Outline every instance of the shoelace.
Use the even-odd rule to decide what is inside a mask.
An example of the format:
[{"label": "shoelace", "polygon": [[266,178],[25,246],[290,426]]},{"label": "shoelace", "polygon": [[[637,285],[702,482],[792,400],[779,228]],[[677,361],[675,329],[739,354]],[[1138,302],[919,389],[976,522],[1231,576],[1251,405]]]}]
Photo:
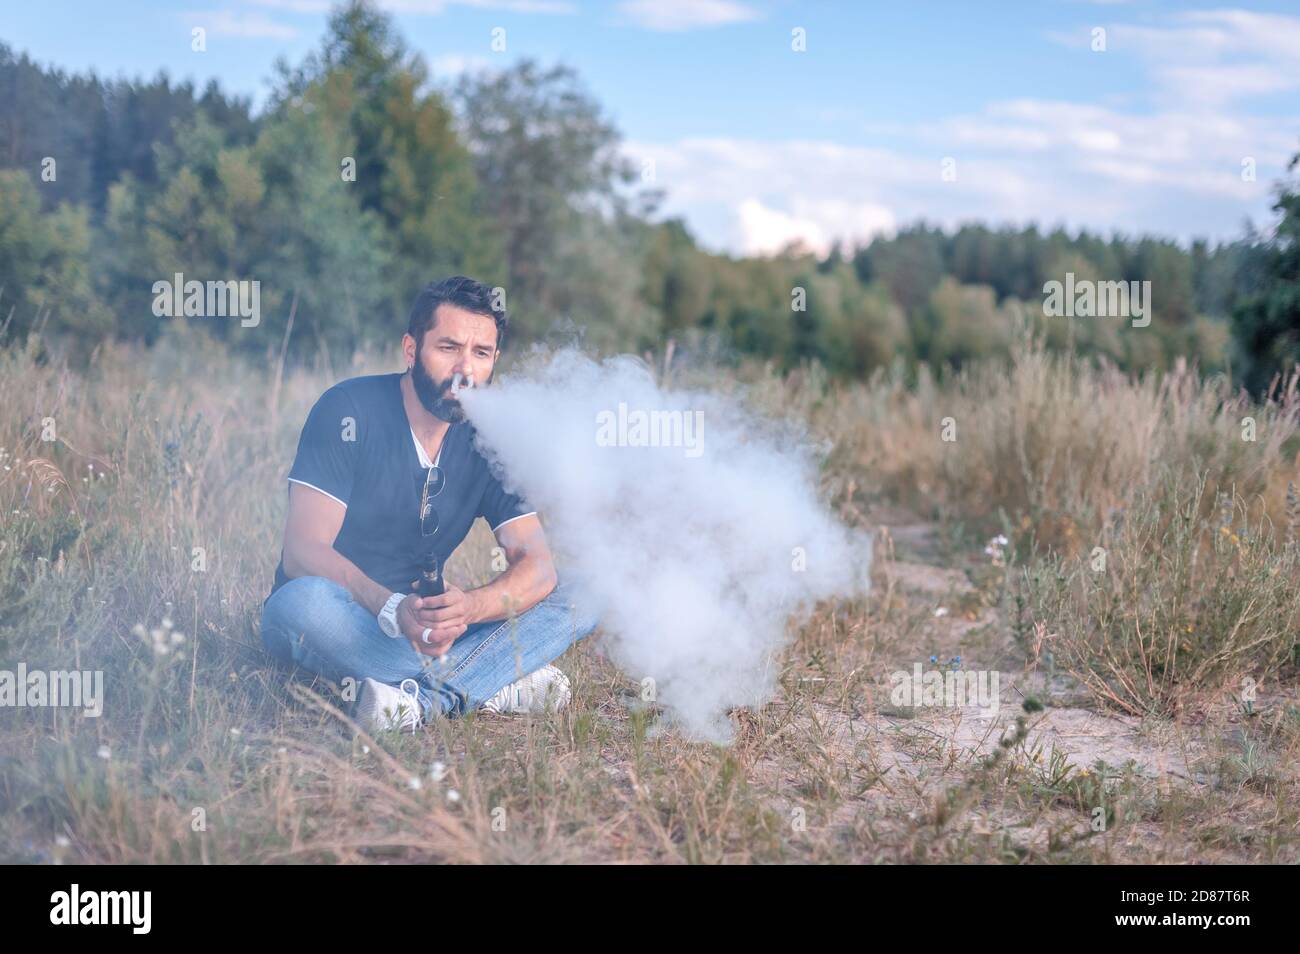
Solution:
[{"label": "shoelace", "polygon": [[[417,681],[411,678],[405,678],[400,684],[398,688],[404,699],[409,701],[410,711],[413,722],[412,731],[419,727],[422,721],[422,709],[419,698],[419,685]],[[407,721],[403,717],[402,721],[403,725]],[[411,688],[408,690],[408,683]]]}]

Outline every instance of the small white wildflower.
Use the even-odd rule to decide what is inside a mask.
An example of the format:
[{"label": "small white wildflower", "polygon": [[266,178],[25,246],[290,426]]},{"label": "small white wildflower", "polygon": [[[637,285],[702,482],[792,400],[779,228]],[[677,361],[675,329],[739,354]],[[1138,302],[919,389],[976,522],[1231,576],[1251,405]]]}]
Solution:
[{"label": "small white wildflower", "polygon": [[70,844],[70,840],[64,835],[60,834],[55,836],[55,844],[60,848],[67,848]]},{"label": "small white wildflower", "polygon": [[241,737],[242,733],[241,730],[235,727],[231,727],[230,732],[231,736],[237,738]]},{"label": "small white wildflower", "polygon": [[434,782],[439,782],[446,776],[446,768],[445,764],[439,761],[435,761],[430,768],[430,776]]},{"label": "small white wildflower", "polygon": [[453,789],[449,789],[446,793],[446,798],[448,802],[455,804],[460,801],[460,796],[457,790]]},{"label": "small white wildflower", "polygon": [[363,754],[369,754],[371,748],[367,745],[363,744],[362,748]]},{"label": "small white wildflower", "polygon": [[99,745],[97,752],[97,756],[102,759],[107,760],[111,760],[111,748],[107,745]]},{"label": "small white wildflower", "polygon": [[937,618],[946,616],[948,613],[948,609],[945,607],[939,607],[934,610],[933,616]]},{"label": "small white wildflower", "polygon": [[408,787],[414,790],[420,790],[422,787],[422,783],[419,777],[413,776],[408,779]]}]

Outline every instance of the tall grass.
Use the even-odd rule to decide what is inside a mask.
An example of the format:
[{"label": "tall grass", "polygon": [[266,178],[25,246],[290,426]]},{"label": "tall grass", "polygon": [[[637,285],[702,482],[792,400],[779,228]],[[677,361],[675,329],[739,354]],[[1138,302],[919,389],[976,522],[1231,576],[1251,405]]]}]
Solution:
[{"label": "tall grass", "polygon": [[[814,372],[799,383],[793,400],[833,444],[826,480],[842,497],[902,501],[934,519],[960,521],[985,533],[1006,532],[1015,558],[1032,568],[1021,580],[1020,595],[1052,637],[1060,666],[1072,672],[1100,703],[1134,713],[1175,712],[1193,695],[1274,677],[1293,660],[1300,633],[1300,595],[1294,586],[1297,571],[1295,487],[1300,485],[1300,379],[1291,374],[1262,402],[1253,401],[1222,376],[1203,379],[1183,363],[1168,374],[1127,375],[1111,365],[1046,350],[1031,339],[1014,350],[1010,366],[975,365],[938,381],[924,368],[912,387],[897,367],[861,384],[836,389]],[[1093,569],[1105,550],[1106,571]]]},{"label": "tall grass", "polygon": [[1276,676],[1299,661],[1300,641],[1300,526],[1273,526],[1241,497],[1210,493],[1205,477],[1169,471],[1151,487],[1145,487],[1087,560],[1057,556],[1024,572],[1025,589],[1054,664],[1072,673],[1098,700],[1135,715],[1178,713],[1196,697],[1229,691],[1248,698],[1258,691],[1274,692]]},{"label": "tall grass", "polygon": [[[786,662],[785,699],[740,721],[738,745],[725,751],[649,731],[654,713],[618,703],[631,686],[600,657],[598,642],[570,653],[576,705],[551,720],[508,724],[472,719],[440,724],[421,738],[379,741],[355,734],[327,683],[284,679],[261,650],[256,625],[278,553],[288,468],[302,420],[320,391],[341,377],[392,368],[383,356],[358,356],[346,367],[288,369],[229,358],[222,349],[179,325],[152,350],[104,343],[85,368],[72,368],[36,341],[0,354],[0,667],[103,669],[106,713],[97,720],[68,709],[0,710],[0,854],[11,859],[152,862],[431,860],[834,860],[910,857],[858,814],[847,842],[829,823],[884,776],[846,764],[827,725],[827,713],[856,712],[869,693],[860,656],[917,633],[913,610],[896,633],[897,606],[833,606],[808,623]],[[909,386],[901,373],[884,372],[858,385],[832,386],[815,367],[785,378],[758,364],[711,376],[711,387],[741,390],[759,405],[804,419],[827,448],[824,481],[846,519],[864,521],[871,502],[903,502],[929,517],[1014,528],[1022,561],[1081,559],[1101,540],[1117,570],[1104,584],[1048,562],[1067,582],[1034,595],[1085,680],[1113,654],[1127,673],[1152,656],[1152,643],[1135,642],[1136,622],[1192,624],[1196,657],[1172,655],[1135,694],[1111,690],[1139,709],[1158,700],[1162,687],[1278,669],[1295,608],[1284,586],[1295,556],[1279,536],[1288,480],[1297,483],[1295,382],[1276,401],[1256,406],[1187,370],[1139,379],[1026,347],[1008,368],[976,368]],[[1167,474],[1207,474],[1200,497],[1176,498],[1203,518],[1180,544],[1196,566],[1182,576],[1124,514],[1147,513]],[[471,586],[487,579],[492,537],[477,527],[448,572]],[[1221,487],[1243,503],[1234,525],[1244,551],[1204,527]],[[808,808],[812,826],[791,836],[789,800]],[[781,781],[761,785],[755,774],[779,757]],[[1255,417],[1258,441],[1241,441],[1243,416]],[[956,421],[957,441],[939,440],[944,416]]]},{"label": "tall grass", "polygon": [[[835,446],[827,468],[842,490],[852,481],[856,492],[908,503],[929,517],[970,520],[988,530],[1012,530],[1022,550],[1038,546],[1074,553],[1090,550],[1102,528],[1166,471],[1207,474],[1211,500],[1218,491],[1233,493],[1276,522],[1285,521],[1287,484],[1300,482],[1300,377],[1292,374],[1266,402],[1254,403],[1222,376],[1203,379],[1182,363],[1172,373],[1129,376],[1113,366],[1069,354],[1049,353],[1031,340],[1015,349],[1009,366],[993,363],[970,366],[939,381],[923,366],[913,386],[899,368],[877,372],[868,382],[834,388],[818,375],[808,375],[791,398]],[[947,422],[953,441],[942,440]],[[1253,433],[1242,422],[1253,419]]]}]

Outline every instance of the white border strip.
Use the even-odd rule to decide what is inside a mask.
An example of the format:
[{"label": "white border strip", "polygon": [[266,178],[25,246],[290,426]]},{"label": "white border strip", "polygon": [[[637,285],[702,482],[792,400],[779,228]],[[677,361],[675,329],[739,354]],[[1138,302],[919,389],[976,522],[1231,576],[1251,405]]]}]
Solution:
[{"label": "white border strip", "polygon": [[538,511],[532,511],[508,519],[497,526],[492,528],[492,532],[495,534],[499,529],[509,523],[527,516],[533,516],[537,515]]},{"label": "white border strip", "polygon": [[346,508],[348,506],[347,503],[320,488],[301,480],[289,477],[288,480],[291,483],[296,483],[310,488],[322,494],[339,503]]}]

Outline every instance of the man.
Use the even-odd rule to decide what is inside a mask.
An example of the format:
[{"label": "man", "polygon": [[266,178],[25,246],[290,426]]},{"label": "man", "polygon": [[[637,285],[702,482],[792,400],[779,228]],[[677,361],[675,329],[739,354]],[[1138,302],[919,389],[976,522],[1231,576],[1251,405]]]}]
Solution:
[{"label": "man", "polygon": [[[350,676],[359,686],[354,716],[369,730],[418,729],[428,718],[477,710],[523,713],[563,707],[569,699],[568,679],[549,663],[593,629],[596,621],[579,617],[559,581],[538,515],[518,496],[507,492],[477,448],[457,395],[462,386],[490,384],[508,325],[504,311],[493,309],[491,288],[459,275],[428,286],[416,297],[402,343],[406,372],[353,378],[330,387],[314,405],[304,426],[289,477],[288,513],[274,587],[264,606],[261,631],[264,646],[276,658],[340,682]],[[440,569],[479,515],[487,520],[506,556],[509,568],[483,587],[465,591],[447,583],[441,596],[415,595],[422,568],[434,560]]]}]

